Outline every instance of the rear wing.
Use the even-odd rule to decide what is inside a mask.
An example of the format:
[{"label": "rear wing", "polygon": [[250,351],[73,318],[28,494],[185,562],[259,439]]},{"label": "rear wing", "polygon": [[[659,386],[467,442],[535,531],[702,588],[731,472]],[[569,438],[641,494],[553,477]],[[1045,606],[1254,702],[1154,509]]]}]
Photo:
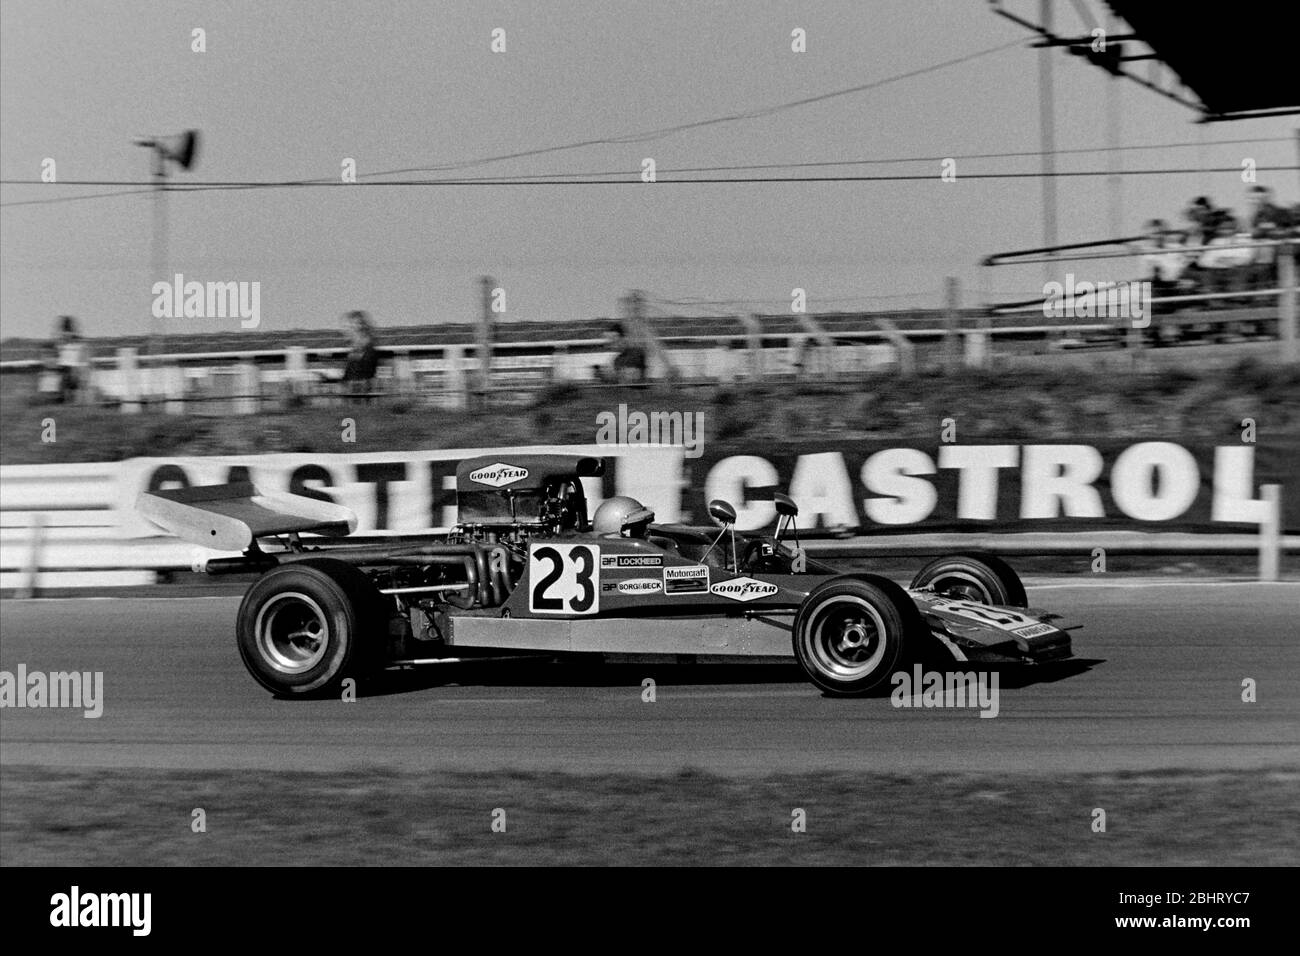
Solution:
[{"label": "rear wing", "polygon": [[135,507],[141,515],[182,540],[218,550],[245,551],[258,537],[304,532],[340,536],[356,531],[358,518],[350,509],[333,503],[287,493],[261,493],[250,481],[227,484],[140,493]]}]

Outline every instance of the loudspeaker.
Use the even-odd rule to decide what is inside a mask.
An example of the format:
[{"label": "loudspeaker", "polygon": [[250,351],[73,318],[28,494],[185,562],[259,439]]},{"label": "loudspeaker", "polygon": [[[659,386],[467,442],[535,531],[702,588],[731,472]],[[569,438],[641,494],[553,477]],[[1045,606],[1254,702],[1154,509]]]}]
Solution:
[{"label": "loudspeaker", "polygon": [[163,138],[157,141],[159,149],[165,157],[176,163],[183,169],[189,170],[196,161],[199,134],[198,130],[191,129],[175,136]]}]

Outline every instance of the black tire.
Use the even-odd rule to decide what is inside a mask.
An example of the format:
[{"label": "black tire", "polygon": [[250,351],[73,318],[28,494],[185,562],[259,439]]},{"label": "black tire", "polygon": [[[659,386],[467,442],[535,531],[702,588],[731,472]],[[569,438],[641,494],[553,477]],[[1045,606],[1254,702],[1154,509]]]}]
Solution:
[{"label": "black tire", "polygon": [[931,588],[937,592],[977,603],[1024,608],[1028,606],[1026,591],[1017,574],[1007,563],[992,555],[958,554],[937,559],[924,566],[917,574],[911,585],[912,589]]},{"label": "black tire", "polygon": [[286,696],[332,696],[338,693],[345,678],[359,678],[377,666],[383,654],[386,626],[381,596],[361,570],[331,558],[313,558],[278,566],[260,577],[246,593],[237,616],[237,642],[242,660],[255,680],[273,693]]},{"label": "black tire", "polygon": [[902,658],[922,650],[928,630],[912,599],[899,587],[889,580],[871,576],[863,578],[835,578],[815,588],[802,603],[793,622],[792,639],[795,656],[808,678],[823,691],[836,696],[855,696],[865,694],[887,681]]}]

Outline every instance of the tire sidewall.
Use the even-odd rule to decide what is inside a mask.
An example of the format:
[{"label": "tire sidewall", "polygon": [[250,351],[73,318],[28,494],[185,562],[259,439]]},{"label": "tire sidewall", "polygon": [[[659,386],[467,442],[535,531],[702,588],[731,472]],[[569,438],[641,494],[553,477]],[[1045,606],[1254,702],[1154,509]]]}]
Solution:
[{"label": "tire sidewall", "polygon": [[[792,642],[796,658],[810,681],[826,693],[837,696],[852,696],[864,694],[885,683],[902,658],[909,640],[915,633],[915,624],[908,610],[919,619],[910,598],[895,585],[896,595],[878,582],[855,579],[834,579],[815,588],[799,607],[792,628]],[[851,680],[838,679],[825,674],[810,657],[806,648],[807,629],[826,606],[848,596],[867,601],[885,624],[885,632],[881,637],[884,642],[884,654],[878,666],[862,677]]]},{"label": "tire sidewall", "polygon": [[[361,633],[362,617],[356,600],[334,569],[312,562],[299,562],[280,566],[257,580],[246,594],[238,612],[237,641],[241,657],[250,674],[263,686],[274,693],[287,696],[328,695],[338,690],[343,680],[353,672],[361,656],[357,651],[366,636]],[[328,645],[324,658],[309,669],[293,675],[277,670],[264,657],[256,631],[257,617],[263,606],[279,593],[298,591],[319,604],[329,626]],[[338,562],[331,562],[353,571],[357,570]]]}]

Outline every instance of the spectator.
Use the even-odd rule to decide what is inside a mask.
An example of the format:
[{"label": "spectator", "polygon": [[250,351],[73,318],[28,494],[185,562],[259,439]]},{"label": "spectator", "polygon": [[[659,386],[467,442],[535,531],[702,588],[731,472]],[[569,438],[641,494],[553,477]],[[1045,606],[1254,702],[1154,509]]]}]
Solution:
[{"label": "spectator", "polygon": [[40,401],[46,403],[55,403],[60,401],[62,378],[58,363],[59,351],[57,340],[51,339],[43,342],[41,349],[41,370],[39,374],[37,388]]},{"label": "spectator", "polygon": [[1290,217],[1285,209],[1276,205],[1273,201],[1273,194],[1270,187],[1262,185],[1255,185],[1248,191],[1248,199],[1252,212],[1250,223],[1252,237],[1266,239],[1283,237],[1288,231]]},{"label": "spectator", "polygon": [[65,314],[56,320],[55,335],[51,350],[54,370],[56,375],[54,400],[60,403],[72,403],[85,400],[89,361],[87,347],[80,334],[76,319]]},{"label": "spectator", "polygon": [[[1217,222],[1216,233],[1209,243],[1210,248],[1201,253],[1199,264],[1204,271],[1207,292],[1234,292],[1244,289],[1253,263],[1256,250],[1252,247],[1250,233],[1242,231],[1234,216],[1225,213]],[[1223,308],[1228,300],[1221,299],[1210,302],[1210,308]]]},{"label": "spectator", "polygon": [[344,390],[351,394],[371,393],[379,361],[376,335],[368,313],[359,309],[348,313],[350,349],[347,355],[342,379]]},{"label": "spectator", "polygon": [[[1274,204],[1272,190],[1265,185],[1255,185],[1247,192],[1251,209],[1250,236],[1260,240],[1274,240],[1285,238],[1290,231],[1291,221],[1287,210]],[[1249,285],[1255,288],[1271,288],[1277,285],[1277,268],[1276,247],[1271,245],[1261,245],[1257,249],[1253,260]]]},{"label": "spectator", "polygon": [[1170,229],[1164,219],[1152,219],[1147,222],[1143,238],[1137,245],[1142,253],[1140,263],[1142,271],[1141,278],[1152,283],[1152,293],[1155,298],[1175,295],[1184,290],[1188,282],[1184,274],[1189,263],[1189,255],[1182,251],[1181,235]]},{"label": "spectator", "polygon": [[609,373],[600,377],[604,380],[617,382],[644,381],[647,376],[647,355],[644,347],[628,337],[626,328],[620,321],[611,324],[609,347],[616,352]]},{"label": "spectator", "polygon": [[[1184,251],[1184,234],[1170,228],[1164,219],[1153,219],[1146,222],[1143,238],[1135,245],[1140,253],[1140,278],[1151,283],[1153,319],[1178,312],[1182,304],[1161,302],[1161,299],[1189,293],[1195,290],[1193,255]],[[1146,329],[1145,336],[1150,345],[1159,346],[1177,340],[1180,335],[1180,327],[1161,321],[1155,321]]]},{"label": "spectator", "polygon": [[1190,222],[1190,245],[1207,245],[1216,235],[1219,221],[1226,212],[1215,207],[1208,197],[1200,196],[1193,200],[1183,216]]}]

